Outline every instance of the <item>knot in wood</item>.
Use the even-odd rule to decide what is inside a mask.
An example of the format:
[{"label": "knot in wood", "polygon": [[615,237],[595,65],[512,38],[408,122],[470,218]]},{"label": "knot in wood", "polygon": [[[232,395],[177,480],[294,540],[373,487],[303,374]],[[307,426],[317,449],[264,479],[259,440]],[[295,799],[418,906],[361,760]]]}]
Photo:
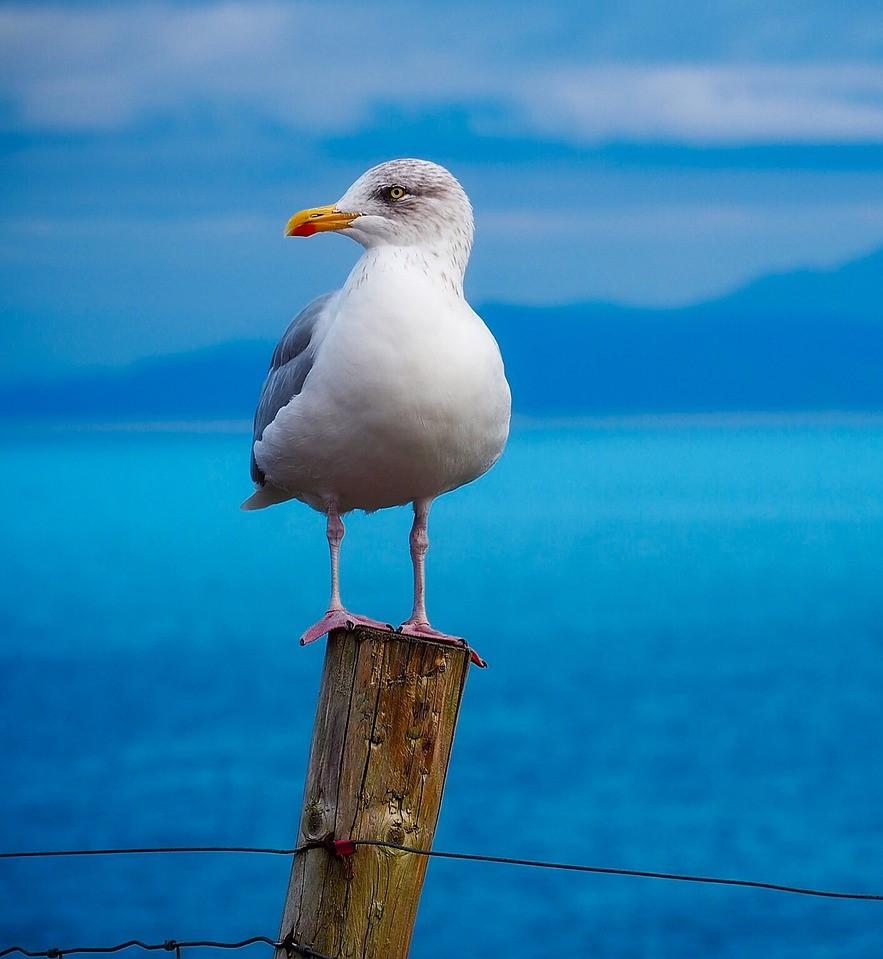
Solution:
[{"label": "knot in wood", "polygon": [[402,845],[405,843],[406,833],[401,823],[392,823],[386,832],[386,841],[396,845]]},{"label": "knot in wood", "polygon": [[309,803],[305,806],[302,818],[302,833],[309,841],[325,841],[333,834],[333,820],[328,809],[321,802],[315,801]]}]

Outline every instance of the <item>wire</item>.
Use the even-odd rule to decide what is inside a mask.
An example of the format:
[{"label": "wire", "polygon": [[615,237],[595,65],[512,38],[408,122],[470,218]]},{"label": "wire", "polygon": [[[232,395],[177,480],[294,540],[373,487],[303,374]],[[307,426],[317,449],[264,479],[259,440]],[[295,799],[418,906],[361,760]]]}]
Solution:
[{"label": "wire", "polygon": [[144,951],[175,951],[180,957],[180,950],[186,948],[199,948],[204,947],[231,950],[239,949],[258,943],[263,943],[277,948],[285,948],[290,955],[295,954],[312,959],[331,959],[307,946],[295,943],[290,936],[280,941],[264,936],[254,936],[238,941],[232,942],[205,940],[180,941],[171,939],[160,943],[145,943],[139,940],[130,940],[110,946],[99,946],[63,948],[54,948],[43,951],[31,951],[19,946],[11,946],[0,950],[0,958],[16,953],[32,959],[62,959],[63,956],[73,954],[103,954],[114,953],[130,948],[138,948]]},{"label": "wire", "polygon": [[94,849],[52,850],[0,852],[0,859],[48,858],[59,857],[127,855],[181,853],[234,853],[280,855],[291,856],[314,847],[312,843],[300,847],[288,848],[234,846],[183,846],[104,848]]},{"label": "wire", "polygon": [[[867,901],[883,901],[883,894],[836,891],[754,880],[599,866],[423,849],[379,840],[357,839],[351,841],[350,846],[372,846],[432,858],[514,865],[528,867],[597,874],[760,889],[798,895],[837,899]],[[340,855],[333,842],[316,841],[292,848],[233,846],[138,847],[118,848],[0,852],[0,859],[10,859],[174,853],[233,853],[293,856],[315,848],[325,848]],[[0,959],[6,953],[0,952]]]},{"label": "wire", "polygon": [[385,847],[423,856],[468,861],[494,863],[609,875],[755,888],[807,896],[868,901],[883,901],[883,894],[858,893],[824,890],[761,881],[653,871],[512,858],[487,855],[459,853],[431,850],[424,850],[414,847],[393,844],[378,840],[353,840],[354,846],[367,845]]}]

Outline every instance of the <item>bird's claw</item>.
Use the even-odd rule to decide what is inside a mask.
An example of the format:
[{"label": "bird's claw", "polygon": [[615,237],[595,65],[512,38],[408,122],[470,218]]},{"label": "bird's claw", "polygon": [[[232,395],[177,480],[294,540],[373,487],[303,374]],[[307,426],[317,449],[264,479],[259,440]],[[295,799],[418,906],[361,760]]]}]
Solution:
[{"label": "bird's claw", "polygon": [[424,628],[415,628],[415,624],[407,622],[397,626],[388,623],[384,624],[370,619],[349,613],[345,610],[331,609],[320,620],[306,631],[300,640],[300,645],[304,646],[313,642],[320,637],[336,629],[344,629],[350,634],[360,625],[375,629],[387,629],[392,635],[407,636],[425,640],[452,644],[469,651],[472,662],[483,668],[487,665],[470,646],[465,638],[441,633],[433,629],[426,624],[421,624]]},{"label": "bird's claw", "polygon": [[306,631],[301,638],[301,645],[306,645],[337,629],[343,629],[350,633],[355,631],[358,626],[377,629],[383,629],[382,624],[369,618],[349,612],[348,610],[332,608],[327,611],[324,616]]}]

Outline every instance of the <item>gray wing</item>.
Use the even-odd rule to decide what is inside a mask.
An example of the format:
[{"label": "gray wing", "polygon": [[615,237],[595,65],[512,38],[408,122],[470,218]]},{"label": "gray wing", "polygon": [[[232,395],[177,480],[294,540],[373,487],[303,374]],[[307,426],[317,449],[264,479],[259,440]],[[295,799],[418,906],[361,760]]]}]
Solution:
[{"label": "gray wing", "polygon": [[269,370],[263,386],[255,415],[251,460],[251,476],[255,483],[262,486],[266,479],[254,457],[254,444],[262,438],[264,430],[275,418],[280,409],[287,405],[293,397],[299,394],[313,365],[317,344],[315,334],[318,322],[330,300],[336,296],[336,292],[321,295],[307,305],[293,320],[279,341],[274,351]]}]

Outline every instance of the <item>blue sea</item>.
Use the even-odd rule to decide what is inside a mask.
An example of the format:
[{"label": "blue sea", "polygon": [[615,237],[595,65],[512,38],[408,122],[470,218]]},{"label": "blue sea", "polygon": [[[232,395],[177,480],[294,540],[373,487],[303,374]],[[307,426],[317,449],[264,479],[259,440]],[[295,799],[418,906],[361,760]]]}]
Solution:
[{"label": "blue sea", "polygon": [[[436,503],[429,560],[430,614],[438,627],[467,636],[491,665],[469,677],[436,843],[436,848],[879,892],[883,883],[883,418],[733,418],[519,423],[503,460],[485,479]],[[3,505],[0,595],[0,845],[2,849],[170,844],[291,845],[295,838],[323,647],[298,648],[297,636],[326,606],[327,562],[322,518],[298,504],[247,514],[237,508],[248,493],[248,436],[236,427],[64,429],[5,426],[0,437],[0,489]],[[412,948],[415,959],[528,955],[532,957],[854,959],[883,955],[883,903],[821,900],[750,890],[436,860],[430,863]],[[48,947],[276,934],[290,865],[281,857],[185,856],[0,862],[0,946]],[[343,552],[343,596],[353,610],[400,622],[410,610],[409,513],[351,516]]]}]

